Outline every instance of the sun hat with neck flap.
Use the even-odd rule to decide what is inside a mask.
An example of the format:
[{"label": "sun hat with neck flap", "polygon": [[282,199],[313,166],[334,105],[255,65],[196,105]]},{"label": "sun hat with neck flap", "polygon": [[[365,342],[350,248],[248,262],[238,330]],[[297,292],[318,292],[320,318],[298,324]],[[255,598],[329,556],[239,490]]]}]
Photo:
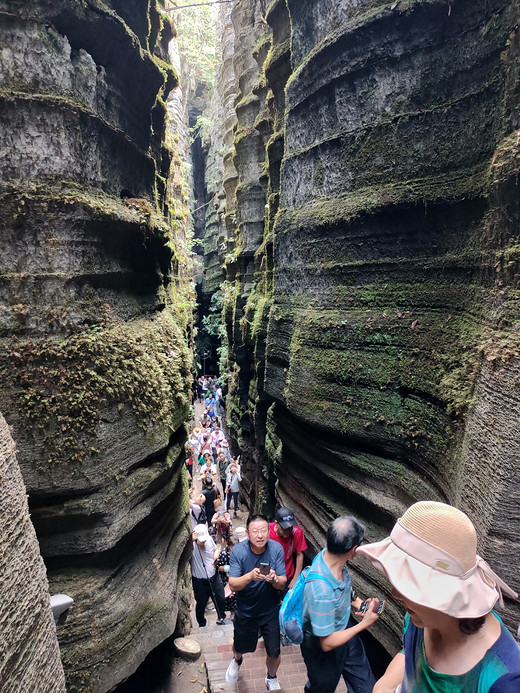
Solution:
[{"label": "sun hat with neck flap", "polygon": [[471,521],[462,511],[449,505],[432,501],[423,501],[413,504],[396,523],[389,537],[382,541],[361,546],[357,550],[357,554],[365,556],[371,560],[376,568],[385,574],[396,589],[406,598],[413,602],[439,611],[457,618],[475,618],[487,614],[498,601],[503,605],[502,592],[512,597],[517,597],[516,593],[492,571],[488,564],[477,554],[477,533]]}]

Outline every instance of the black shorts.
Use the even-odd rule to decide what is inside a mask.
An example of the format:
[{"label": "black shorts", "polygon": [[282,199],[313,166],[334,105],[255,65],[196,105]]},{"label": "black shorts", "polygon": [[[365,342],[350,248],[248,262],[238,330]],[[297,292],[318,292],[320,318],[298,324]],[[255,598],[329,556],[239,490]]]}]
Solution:
[{"label": "black shorts", "polygon": [[266,616],[258,617],[243,617],[236,613],[234,617],[234,650],[240,654],[251,652],[256,650],[259,635],[259,631],[264,640],[267,656],[274,658],[280,656],[280,636],[278,610]]}]

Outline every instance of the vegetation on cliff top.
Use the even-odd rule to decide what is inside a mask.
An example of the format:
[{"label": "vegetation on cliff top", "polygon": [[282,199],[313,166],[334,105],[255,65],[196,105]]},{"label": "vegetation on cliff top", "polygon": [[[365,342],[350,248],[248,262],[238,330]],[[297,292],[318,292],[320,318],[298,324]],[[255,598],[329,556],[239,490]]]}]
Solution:
[{"label": "vegetation on cliff top", "polygon": [[[180,52],[186,62],[193,68],[196,81],[212,88],[215,79],[216,55],[216,24],[217,10],[216,5],[208,5],[209,0],[198,0],[201,6],[180,9],[173,12],[174,19],[178,30],[178,40]],[[167,6],[173,6],[178,3],[173,3],[167,0]]]}]

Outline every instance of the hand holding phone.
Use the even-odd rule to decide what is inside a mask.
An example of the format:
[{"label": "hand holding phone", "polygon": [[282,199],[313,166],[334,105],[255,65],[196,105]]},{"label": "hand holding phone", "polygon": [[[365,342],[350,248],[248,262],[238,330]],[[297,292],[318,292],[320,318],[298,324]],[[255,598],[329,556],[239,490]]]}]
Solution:
[{"label": "hand holding phone", "polygon": [[[371,602],[369,601],[363,601],[358,610],[360,613],[365,614],[368,610]],[[373,611],[380,616],[384,609],[384,603],[383,601],[379,601],[379,603],[378,607]]]},{"label": "hand holding phone", "polygon": [[269,563],[267,563],[261,562],[259,565],[259,569],[261,574],[266,576],[269,575],[270,571],[271,568]]}]

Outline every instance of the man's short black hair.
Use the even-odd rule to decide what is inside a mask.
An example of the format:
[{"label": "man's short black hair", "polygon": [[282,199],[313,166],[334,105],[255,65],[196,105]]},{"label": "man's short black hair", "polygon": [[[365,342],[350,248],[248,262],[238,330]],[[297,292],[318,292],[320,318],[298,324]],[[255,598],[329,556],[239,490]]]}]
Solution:
[{"label": "man's short black hair", "polygon": [[329,526],[327,530],[327,550],[332,554],[338,555],[347,553],[353,548],[360,545],[364,538],[365,526],[352,516],[341,516],[333,521]]},{"label": "man's short black hair", "polygon": [[249,527],[252,522],[259,521],[265,521],[268,525],[269,523],[267,517],[262,514],[251,514],[247,519],[246,525],[246,529],[249,529]]}]

